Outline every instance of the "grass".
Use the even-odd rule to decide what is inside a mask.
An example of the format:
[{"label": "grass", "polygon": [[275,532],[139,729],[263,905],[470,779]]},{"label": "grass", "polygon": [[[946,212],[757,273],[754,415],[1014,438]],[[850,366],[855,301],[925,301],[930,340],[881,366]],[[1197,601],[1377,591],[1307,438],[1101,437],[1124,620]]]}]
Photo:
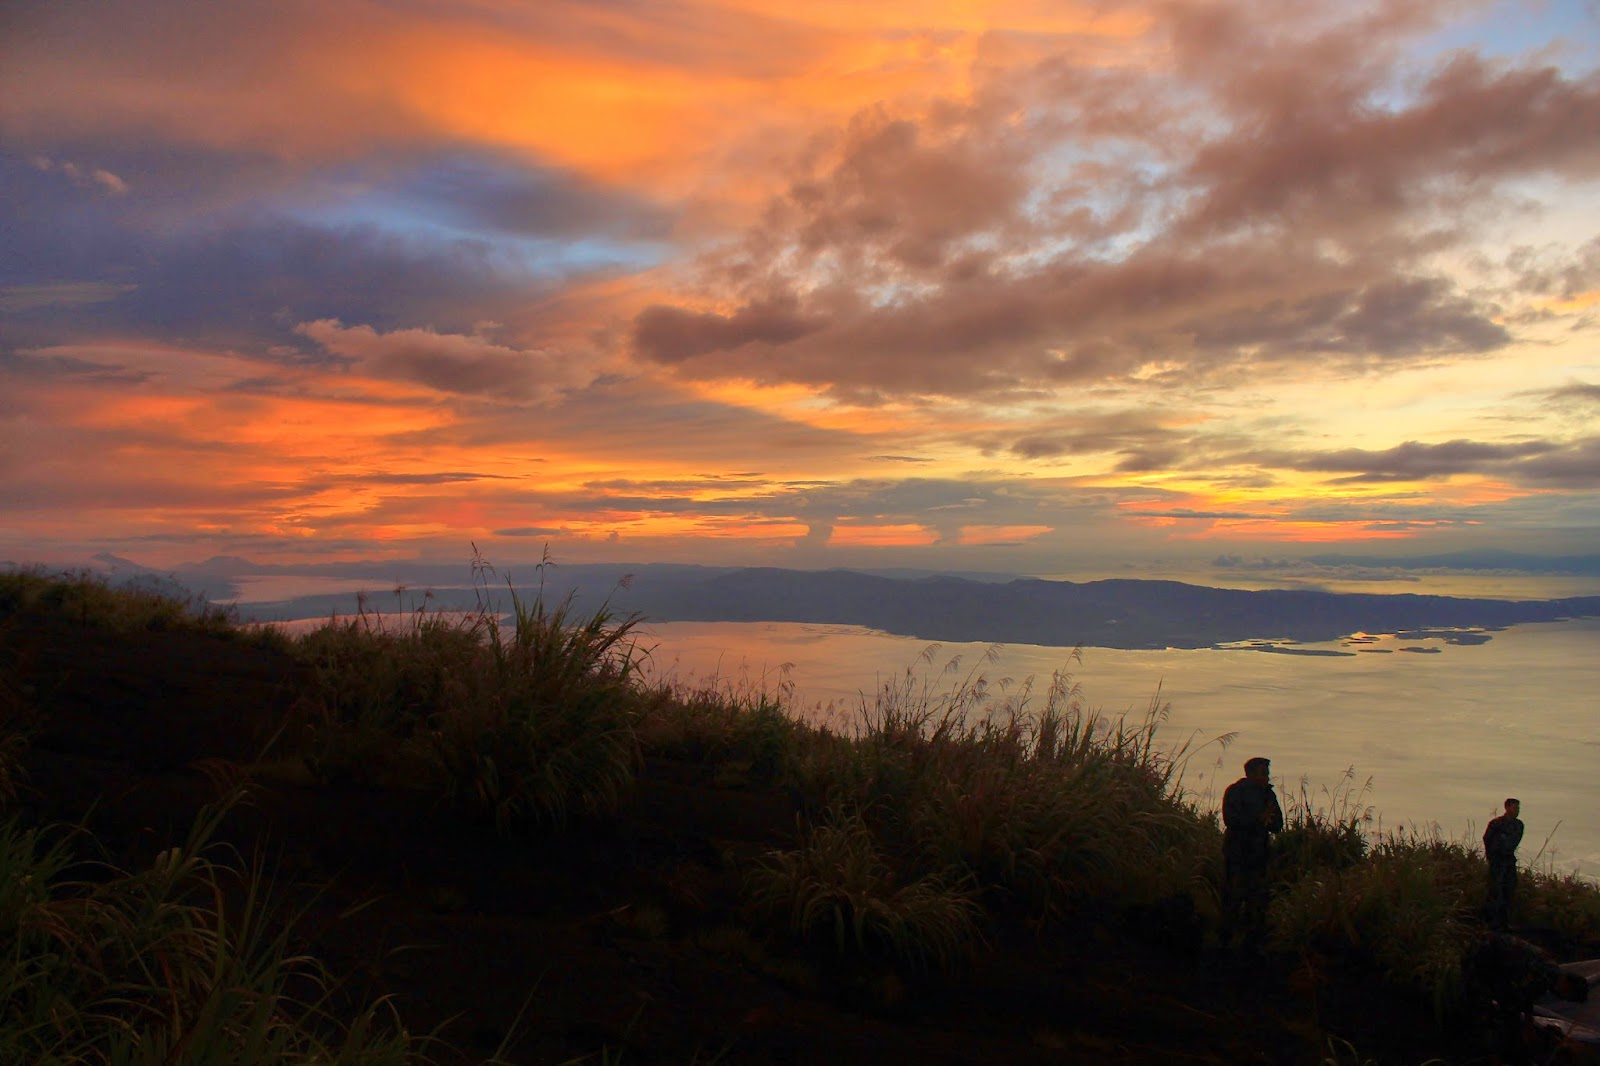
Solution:
[{"label": "grass", "polygon": [[270,627],[251,631],[239,626],[236,612],[196,596],[176,596],[158,586],[134,584],[112,586],[105,577],[86,571],[53,574],[39,569],[20,569],[0,573],[0,618],[53,617],[114,632],[181,630],[200,632],[226,639],[239,639],[278,643],[282,636]]},{"label": "grass", "polygon": [[903,876],[881,851],[871,831],[858,817],[847,816],[806,829],[798,849],[771,853],[749,876],[750,904],[758,916],[782,922],[793,935],[810,944],[829,944],[839,955],[884,953],[920,971],[932,966],[946,971],[969,954],[979,939],[979,911],[969,879],[954,873]]},{"label": "grass", "polygon": [[420,1043],[402,1030],[381,1003],[336,1013],[331,1007],[336,982],[314,959],[293,950],[295,920],[274,901],[274,886],[262,866],[220,862],[211,841],[226,807],[221,805],[202,811],[184,844],[161,851],[143,870],[85,867],[73,859],[73,840],[61,830],[22,827],[13,817],[0,827],[0,1062],[52,1064],[264,1063],[380,1066],[421,1063]]},{"label": "grass", "polygon": [[[721,787],[787,790],[802,812],[792,846],[775,847],[750,867],[741,927],[720,935],[772,970],[785,944],[924,974],[956,971],[1006,923],[1077,931],[1177,899],[1202,921],[1215,920],[1221,837],[1213,810],[1184,787],[1192,744],[1164,742],[1168,707],[1154,699],[1143,716],[1110,718],[1091,710],[1065,671],[1041,687],[986,676],[993,658],[935,668],[936,649],[862,705],[853,731],[806,726],[789,713],[784,690],[644,682],[633,617],[512,592],[502,612],[480,559],[478,610],[446,616],[422,604],[395,623],[367,607],[293,639],[278,633],[262,638],[289,658],[298,698],[279,742],[320,780],[424,790],[505,831],[608,819],[628,811],[646,757],[687,761]],[[180,1050],[188,1062],[416,1062],[417,1047],[377,1005],[337,1019],[329,1009],[331,977],[294,949],[264,872],[216,861],[207,850],[216,815],[204,816],[188,842],[145,870],[72,878],[64,842],[12,820],[0,828],[0,934],[6,950],[0,1061],[155,1062]],[[1341,966],[1431,1001],[1443,1018],[1466,1002],[1461,966],[1475,935],[1486,865],[1473,847],[1425,833],[1374,835],[1367,789],[1351,771],[1331,786],[1290,796],[1274,859],[1273,942],[1278,950]],[[137,590],[116,590],[84,575],[0,574],[0,804],[14,795],[32,707],[19,679],[17,625],[43,617],[118,631],[187,627],[228,640],[241,639],[230,612]],[[1577,941],[1600,937],[1600,889],[1584,878],[1528,869],[1519,900],[1519,919]],[[254,1057],[225,1058],[225,1046],[246,1047]]]},{"label": "grass", "polygon": [[[1360,967],[1392,987],[1411,992],[1430,1003],[1441,1020],[1463,1012],[1472,993],[1465,983],[1464,964],[1483,932],[1481,913],[1487,866],[1477,847],[1430,831],[1393,832],[1360,849],[1359,856],[1330,846],[1313,849],[1324,861],[1293,869],[1294,880],[1281,884],[1270,909],[1274,936],[1279,947]],[[1525,868],[1520,879],[1516,910],[1517,925],[1573,944],[1600,941],[1600,887],[1580,876]],[[1326,844],[1344,841],[1347,821],[1311,814],[1307,835]]]},{"label": "grass", "polygon": [[299,726],[308,767],[321,780],[432,788],[505,829],[528,822],[563,823],[575,814],[600,815],[618,810],[630,791],[639,762],[638,717],[645,696],[636,678],[639,654],[630,636],[637,618],[617,618],[605,604],[587,616],[575,615],[571,597],[552,607],[541,593],[526,603],[512,589],[509,624],[488,601],[464,615],[441,615],[419,605],[401,625],[363,607],[355,618],[336,619],[296,640],[290,651],[308,667],[312,680],[299,705]]},{"label": "grass", "polygon": [[981,672],[970,672],[946,694],[936,694],[912,675],[882,690],[873,706],[864,708],[861,734],[841,742],[812,769],[810,786],[827,806],[850,812],[872,826],[899,860],[924,875],[955,874],[970,879],[990,908],[1022,909],[1044,923],[1081,911],[1134,906],[1195,889],[1215,830],[1181,790],[1181,768],[1188,751],[1168,752],[1156,740],[1166,709],[1154,704],[1141,722],[1105,718],[1088,710],[1068,675],[1056,673],[1035,709],[1032,683],[989,685]]}]

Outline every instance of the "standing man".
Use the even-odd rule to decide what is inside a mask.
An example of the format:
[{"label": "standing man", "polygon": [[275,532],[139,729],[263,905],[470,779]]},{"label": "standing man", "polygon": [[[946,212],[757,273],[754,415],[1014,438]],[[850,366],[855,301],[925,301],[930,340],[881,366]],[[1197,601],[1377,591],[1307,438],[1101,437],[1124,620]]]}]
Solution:
[{"label": "standing man", "polygon": [[1236,924],[1243,926],[1245,948],[1260,951],[1265,935],[1269,892],[1268,865],[1270,835],[1283,829],[1283,813],[1270,782],[1270,760],[1257,756],[1244,763],[1245,777],[1228,786],[1223,795],[1224,852],[1223,941],[1230,944]]},{"label": "standing man", "polygon": [[1494,930],[1504,930],[1508,927],[1517,884],[1517,867],[1516,852],[1524,833],[1524,824],[1519,820],[1520,802],[1515,797],[1504,800],[1504,813],[1488,822],[1483,838],[1485,852],[1488,863],[1488,886],[1484,912],[1487,925]]}]

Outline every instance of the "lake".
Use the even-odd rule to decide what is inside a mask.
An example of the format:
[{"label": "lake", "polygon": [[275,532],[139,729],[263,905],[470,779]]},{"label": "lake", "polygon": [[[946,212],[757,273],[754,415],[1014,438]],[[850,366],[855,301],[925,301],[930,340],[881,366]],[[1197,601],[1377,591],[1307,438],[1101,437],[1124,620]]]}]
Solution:
[{"label": "lake", "polygon": [[[851,626],[778,623],[656,623],[642,629],[654,676],[766,688],[793,685],[788,705],[804,718],[846,727],[858,720],[864,699],[910,670],[942,693],[976,668],[990,679],[1035,677],[1040,697],[1053,672],[1065,669],[1079,685],[1087,708],[1140,721],[1155,696],[1171,708],[1160,734],[1171,749],[1191,740],[1195,748],[1184,781],[1202,799],[1217,797],[1251,755],[1268,755],[1279,791],[1299,793],[1303,778],[1314,799],[1325,802],[1352,768],[1357,791],[1369,780],[1376,829],[1436,827],[1449,838],[1476,841],[1507,795],[1519,797],[1527,830],[1519,858],[1600,879],[1600,618],[1522,626],[1475,636],[1485,643],[1452,643],[1475,634],[1392,634],[1268,651],[1255,647],[1152,651],[1084,648],[1076,661],[1071,648],[1005,645],[994,662],[983,661],[989,645],[928,643]],[[1214,741],[1230,731],[1235,737],[1225,750]]]}]

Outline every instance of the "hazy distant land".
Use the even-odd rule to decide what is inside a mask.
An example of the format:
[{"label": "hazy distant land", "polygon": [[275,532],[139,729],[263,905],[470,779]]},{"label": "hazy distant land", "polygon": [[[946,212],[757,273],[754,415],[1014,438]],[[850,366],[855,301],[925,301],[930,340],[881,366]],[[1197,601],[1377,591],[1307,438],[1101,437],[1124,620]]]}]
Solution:
[{"label": "hazy distant land", "polygon": [[[640,613],[652,621],[783,622],[854,625],[929,641],[1018,643],[1127,649],[1194,648],[1250,641],[1321,642],[1356,634],[1408,632],[1463,643],[1482,642],[1485,632],[1525,623],[1600,615],[1600,596],[1527,601],[1407,594],[1391,595],[1213,588],[1172,581],[1117,579],[1080,582],[1018,578],[1004,582],[946,575],[903,577],[842,570],[812,571],[765,568],[717,568],[658,564],[637,566],[571,565],[546,568],[545,598],[576,594],[580,608],[596,607],[607,595],[615,611]],[[355,594],[341,593],[246,605],[247,616],[266,621],[354,613]],[[422,602],[423,588],[413,587],[398,594],[375,581],[367,602],[376,611],[411,610]],[[435,588],[427,604],[438,609],[472,607],[471,589]],[[515,574],[518,595],[529,599],[535,591],[525,573]],[[488,587],[509,610],[506,585]]]}]

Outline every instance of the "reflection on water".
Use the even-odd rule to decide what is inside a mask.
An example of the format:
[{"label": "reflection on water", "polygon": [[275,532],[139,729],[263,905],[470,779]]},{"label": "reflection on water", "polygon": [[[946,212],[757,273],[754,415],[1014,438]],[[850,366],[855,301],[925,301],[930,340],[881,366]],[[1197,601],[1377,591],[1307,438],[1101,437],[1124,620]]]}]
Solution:
[{"label": "reflection on water", "polygon": [[[986,644],[946,644],[919,663],[927,643],[854,627],[772,623],[678,623],[650,625],[644,632],[654,675],[698,682],[713,677],[770,691],[792,685],[791,706],[813,719],[845,724],[859,716],[865,699],[910,668],[937,681],[948,666],[952,688],[976,666],[998,687],[1000,679],[1047,678],[1062,669],[1080,683],[1087,705],[1105,714],[1142,716],[1155,696],[1172,707],[1164,735],[1173,747],[1192,737],[1201,750],[1190,762],[1186,781],[1199,795],[1217,796],[1250,755],[1269,755],[1281,787],[1333,788],[1352,766],[1358,782],[1372,778],[1371,796],[1385,828],[1436,825],[1450,838],[1476,837],[1507,795],[1521,798],[1527,831],[1521,857],[1572,869],[1600,878],[1600,749],[1593,727],[1600,701],[1600,619],[1512,627],[1479,644],[1442,630],[1365,636],[1359,640],[1298,646],[1286,650],[1327,654],[1266,653],[1259,647],[1154,651],[1087,648],[1075,662],[1071,648],[1006,645],[992,664],[983,662]],[[1229,731],[1238,736],[1225,750],[1213,741]]]},{"label": "reflection on water", "polygon": [[1600,576],[1577,574],[1543,574],[1512,570],[1408,569],[1327,566],[1303,568],[1303,571],[1220,567],[1212,569],[1141,567],[1035,575],[1044,579],[1083,582],[1111,578],[1176,581],[1203,586],[1249,590],[1302,589],[1344,594],[1417,595],[1520,600],[1541,600],[1600,595]]}]

